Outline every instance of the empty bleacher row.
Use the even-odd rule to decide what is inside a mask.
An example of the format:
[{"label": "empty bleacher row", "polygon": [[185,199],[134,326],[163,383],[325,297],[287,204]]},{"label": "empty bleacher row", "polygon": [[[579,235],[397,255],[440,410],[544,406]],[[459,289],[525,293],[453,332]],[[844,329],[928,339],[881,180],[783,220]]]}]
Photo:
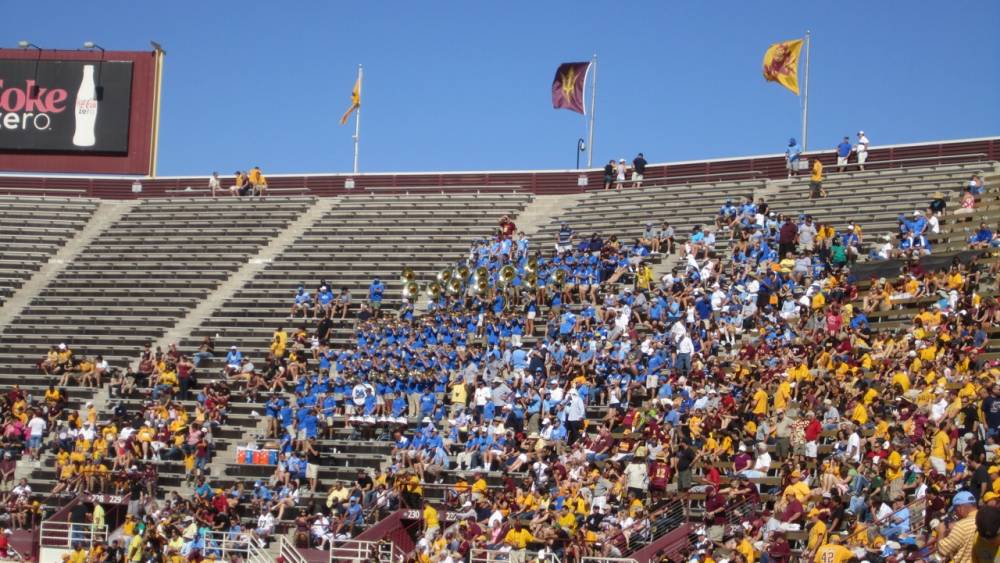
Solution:
[{"label": "empty bleacher row", "polygon": [[14,197],[3,195],[0,199],[0,235],[4,243],[0,251],[0,306],[46,263],[71,238],[85,226],[99,204],[98,200],[85,199]]},{"label": "empty bleacher row", "polygon": [[114,366],[122,367],[136,358],[143,345],[154,341],[294,219],[313,199],[273,199],[265,203],[233,200],[143,200],[94,239],[14,319],[0,337],[0,384],[45,385],[35,365],[49,347],[64,342],[80,357],[102,355]]}]

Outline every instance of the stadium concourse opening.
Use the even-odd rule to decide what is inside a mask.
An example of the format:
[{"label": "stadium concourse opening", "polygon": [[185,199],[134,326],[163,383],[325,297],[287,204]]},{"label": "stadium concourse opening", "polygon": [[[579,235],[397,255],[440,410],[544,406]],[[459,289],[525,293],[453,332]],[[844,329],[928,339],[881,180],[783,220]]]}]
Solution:
[{"label": "stadium concourse opening", "polygon": [[212,193],[208,178],[144,178],[134,193],[131,178],[6,175],[0,189],[0,226],[7,242],[0,263],[0,413],[3,419],[0,557],[46,561],[200,559],[268,561],[688,561],[897,560],[993,553],[1000,471],[995,444],[1000,425],[998,138],[870,148],[863,171],[853,159],[838,170],[835,153],[795,153],[811,173],[798,176],[782,156],[649,165],[640,186],[627,176],[620,191],[603,189],[603,170],[587,170],[589,190],[579,185],[576,171],[360,174],[349,191],[343,175],[269,176],[257,197]]}]

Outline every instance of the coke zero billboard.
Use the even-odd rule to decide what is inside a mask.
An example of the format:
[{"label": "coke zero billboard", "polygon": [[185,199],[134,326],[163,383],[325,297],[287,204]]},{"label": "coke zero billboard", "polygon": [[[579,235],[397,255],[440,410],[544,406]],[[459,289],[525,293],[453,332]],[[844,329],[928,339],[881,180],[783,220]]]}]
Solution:
[{"label": "coke zero billboard", "polygon": [[129,129],[133,66],[132,62],[122,61],[0,59],[0,150],[32,152],[68,152],[127,153],[129,146]]}]

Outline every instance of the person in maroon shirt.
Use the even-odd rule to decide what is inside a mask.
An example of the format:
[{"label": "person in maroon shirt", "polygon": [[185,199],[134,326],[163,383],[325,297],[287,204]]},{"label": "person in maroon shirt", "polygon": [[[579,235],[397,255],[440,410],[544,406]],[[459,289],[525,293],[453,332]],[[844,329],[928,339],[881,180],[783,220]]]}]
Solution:
[{"label": "person in maroon shirt", "polygon": [[500,234],[502,239],[508,239],[512,238],[517,228],[515,223],[510,219],[508,215],[503,215],[500,219],[499,223],[500,229]]},{"label": "person in maroon shirt", "polygon": [[783,531],[777,529],[772,535],[766,547],[766,552],[770,562],[779,563],[785,563],[791,560],[791,550],[790,545]]},{"label": "person in maroon shirt", "polygon": [[673,472],[667,460],[667,456],[665,452],[660,452],[652,462],[650,462],[648,471],[649,479],[649,488],[654,498],[658,498],[664,495],[666,490],[667,486],[672,480]]}]

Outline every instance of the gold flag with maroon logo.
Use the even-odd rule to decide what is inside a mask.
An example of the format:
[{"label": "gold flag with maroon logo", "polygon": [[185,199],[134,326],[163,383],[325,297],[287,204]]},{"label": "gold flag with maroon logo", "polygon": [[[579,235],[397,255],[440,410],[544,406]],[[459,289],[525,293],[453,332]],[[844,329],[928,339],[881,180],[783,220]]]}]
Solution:
[{"label": "gold flag with maroon logo", "polygon": [[799,88],[798,71],[800,54],[804,41],[799,39],[772,44],[766,51],[763,62],[763,77],[770,82],[777,82],[799,96]]}]

